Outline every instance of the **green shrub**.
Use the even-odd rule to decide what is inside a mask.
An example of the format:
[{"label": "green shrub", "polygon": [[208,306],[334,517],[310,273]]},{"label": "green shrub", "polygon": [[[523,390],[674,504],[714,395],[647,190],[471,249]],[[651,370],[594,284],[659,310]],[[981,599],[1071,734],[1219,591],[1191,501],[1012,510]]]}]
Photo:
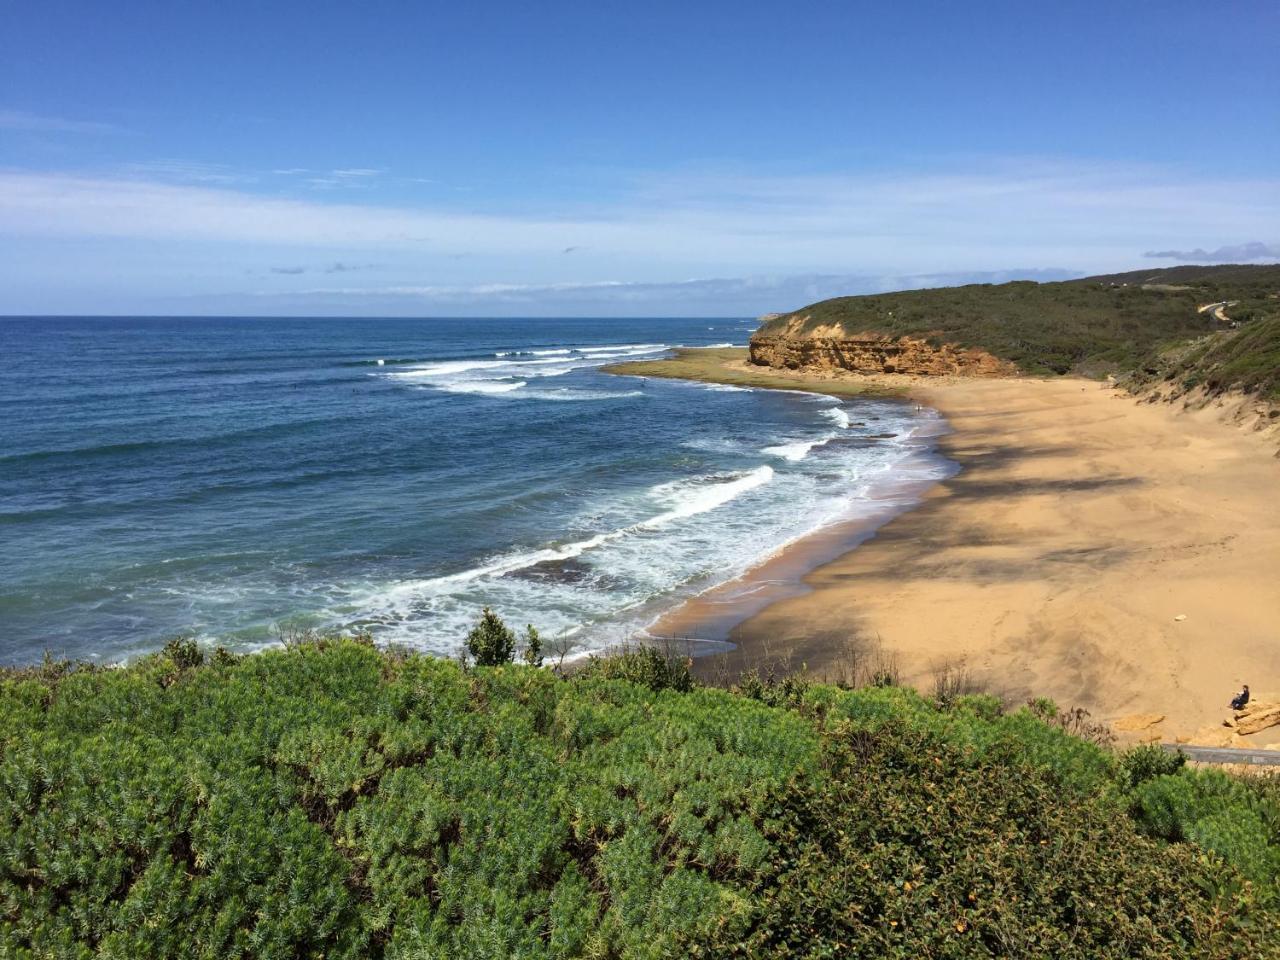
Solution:
[{"label": "green shrub", "polygon": [[467,636],[465,644],[467,650],[477,666],[492,666],[513,662],[516,645],[516,637],[513,631],[509,629],[497,614],[485,606],[480,619]]},{"label": "green shrub", "polygon": [[680,692],[686,692],[694,688],[696,682],[692,672],[692,662],[690,658],[677,656],[671,652],[651,647],[638,647],[590,658],[578,673],[584,678],[620,679],[635,683],[655,691],[671,689]]},{"label": "green shrub", "polygon": [[1181,752],[1170,752],[1157,745],[1140,745],[1127,751],[1120,756],[1120,763],[1127,785],[1131,789],[1155,777],[1175,774],[1185,766],[1186,756]]},{"label": "green shrub", "polygon": [[529,666],[539,667],[543,665],[542,641],[537,630],[531,624],[526,626],[525,640],[522,658]]},{"label": "green shrub", "polygon": [[[144,658],[128,668],[0,678],[0,956],[160,958],[673,957],[1259,957],[1272,955],[1279,930],[1265,879],[1275,849],[1274,795],[1236,781],[1162,776],[1140,783],[1153,811],[1171,810],[1173,845],[1135,829],[1112,756],[1025,711],[1000,715],[987,697],[960,697],[945,711],[906,688],[849,691],[806,682],[773,705],[726,691],[695,686],[683,661],[652,650],[593,661],[565,680],[546,670],[478,666],[381,651],[354,639],[328,638],[184,669],[180,682],[161,683],[177,668],[168,657]],[[1161,807],[1155,789],[1186,794]]]},{"label": "green shrub", "polygon": [[1141,828],[1150,835],[1173,841],[1190,840],[1230,861],[1248,878],[1265,886],[1274,895],[1280,879],[1280,807],[1273,792],[1246,781],[1235,780],[1218,771],[1193,771],[1184,769],[1175,775],[1160,775],[1139,784],[1133,792],[1133,812]]},{"label": "green shrub", "polygon": [[204,661],[204,653],[194,639],[180,637],[169,641],[162,649],[162,655],[166,657],[178,668],[184,670],[200,666]]}]

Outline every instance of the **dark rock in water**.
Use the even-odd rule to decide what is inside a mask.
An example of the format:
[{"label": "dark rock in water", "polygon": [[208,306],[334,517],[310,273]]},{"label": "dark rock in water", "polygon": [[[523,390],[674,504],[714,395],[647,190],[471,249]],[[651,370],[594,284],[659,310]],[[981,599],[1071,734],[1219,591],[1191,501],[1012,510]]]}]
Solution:
[{"label": "dark rock in water", "polygon": [[530,581],[571,585],[588,584],[597,589],[622,589],[625,585],[622,580],[601,571],[578,558],[561,559],[544,561],[514,573],[511,575]]},{"label": "dark rock in water", "polygon": [[877,445],[886,440],[894,438],[898,435],[891,433],[885,434],[853,435],[846,434],[832,438],[821,448],[815,450],[815,454],[824,450],[828,452],[835,452],[844,447],[869,447]]},{"label": "dark rock in water", "polygon": [[519,571],[515,575],[523,579],[536,581],[569,584],[579,584],[595,579],[595,571],[577,557],[544,561]]}]

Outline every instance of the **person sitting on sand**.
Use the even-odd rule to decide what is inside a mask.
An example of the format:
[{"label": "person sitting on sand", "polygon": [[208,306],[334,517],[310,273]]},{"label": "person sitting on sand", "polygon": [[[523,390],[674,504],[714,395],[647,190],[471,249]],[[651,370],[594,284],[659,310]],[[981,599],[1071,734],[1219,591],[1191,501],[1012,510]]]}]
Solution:
[{"label": "person sitting on sand", "polygon": [[1250,697],[1250,693],[1248,685],[1244,684],[1242,690],[1231,700],[1230,705],[1231,709],[1238,711],[1243,709],[1249,701]]}]

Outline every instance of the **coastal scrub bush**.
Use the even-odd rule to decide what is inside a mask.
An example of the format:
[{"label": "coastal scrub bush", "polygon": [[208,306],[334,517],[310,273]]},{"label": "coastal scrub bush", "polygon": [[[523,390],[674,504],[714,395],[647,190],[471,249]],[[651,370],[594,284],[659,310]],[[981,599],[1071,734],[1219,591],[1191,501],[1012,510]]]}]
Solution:
[{"label": "coastal scrub bush", "polygon": [[1157,745],[1145,744],[1132,748],[1119,756],[1120,764],[1127,781],[1127,786],[1131,789],[1158,776],[1175,774],[1185,766],[1186,756],[1181,752],[1170,752]]},{"label": "coastal scrub bush", "polygon": [[[328,638],[185,668],[175,683],[171,657],[160,653],[119,669],[0,677],[0,956],[160,958],[685,957],[1266,957],[1280,935],[1264,862],[1276,852],[1272,795],[1227,779],[1161,775],[1138,785],[1138,814],[1163,828],[1134,824],[1120,766],[1111,754],[1024,710],[1002,715],[983,697],[960,697],[945,710],[906,688],[849,691],[810,682],[777,705],[694,683],[682,661],[650,650],[594,661],[567,677],[502,663],[468,669],[453,661],[381,651],[354,639]],[[1214,810],[1255,812],[1237,836]]]},{"label": "coastal scrub bush", "polygon": [[1139,784],[1133,792],[1133,814],[1143,830],[1150,835],[1172,841],[1191,840],[1235,864],[1246,877],[1274,891],[1280,879],[1280,808],[1274,793],[1246,780],[1234,779],[1217,770],[1197,771],[1183,770],[1176,774],[1161,775]]},{"label": "coastal scrub bush", "polygon": [[485,607],[479,620],[469,633],[465,642],[466,648],[477,666],[493,666],[513,661],[517,642],[515,634],[490,608]]},{"label": "coastal scrub bush", "polygon": [[583,678],[620,679],[632,682],[656,691],[668,689],[686,693],[696,685],[690,658],[678,656],[671,651],[645,646],[619,650],[607,656],[589,658],[578,674]]},{"label": "coastal scrub bush", "polygon": [[204,654],[195,639],[179,637],[169,641],[162,649],[162,654],[168,658],[175,666],[182,670],[189,669],[199,666],[204,662]]},{"label": "coastal scrub bush", "polygon": [[526,628],[522,658],[528,665],[535,667],[541,667],[543,663],[542,642],[539,633],[530,623]]}]

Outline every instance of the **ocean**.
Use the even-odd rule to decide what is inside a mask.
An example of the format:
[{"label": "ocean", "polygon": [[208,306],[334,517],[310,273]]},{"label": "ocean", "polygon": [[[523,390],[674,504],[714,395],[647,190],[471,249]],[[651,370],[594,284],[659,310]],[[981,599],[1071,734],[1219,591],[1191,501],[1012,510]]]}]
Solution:
[{"label": "ocean", "polygon": [[475,319],[7,318],[0,328],[0,662],[30,662],[45,652],[104,661],[124,660],[181,635],[252,650],[293,629],[370,630],[376,638],[441,654],[454,654],[483,606],[582,653],[633,637],[679,601],[735,576],[795,539],[893,499],[895,487],[945,474],[947,466],[932,450],[937,416],[895,400],[849,399],[608,375],[598,367],[618,360],[661,357],[675,345],[743,345],[756,322],[744,319]]}]

